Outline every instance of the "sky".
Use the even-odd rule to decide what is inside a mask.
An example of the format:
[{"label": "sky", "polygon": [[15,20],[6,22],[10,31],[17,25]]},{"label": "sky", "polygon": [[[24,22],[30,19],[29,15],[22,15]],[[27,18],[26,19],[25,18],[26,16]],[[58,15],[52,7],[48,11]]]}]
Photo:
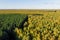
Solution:
[{"label": "sky", "polygon": [[0,0],[0,9],[60,9],[60,0]]}]

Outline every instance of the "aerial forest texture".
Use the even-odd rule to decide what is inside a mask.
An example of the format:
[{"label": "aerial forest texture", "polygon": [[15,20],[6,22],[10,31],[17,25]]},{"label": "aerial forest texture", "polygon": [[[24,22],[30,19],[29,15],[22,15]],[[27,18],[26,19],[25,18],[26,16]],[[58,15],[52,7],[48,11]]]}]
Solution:
[{"label": "aerial forest texture", "polygon": [[[11,12],[9,13],[5,11],[4,13],[3,11],[0,12],[0,40],[60,40],[60,12],[59,11],[56,11],[54,10],[54,11],[53,10],[52,11],[50,10],[50,11],[44,11],[42,10],[42,11],[37,11],[37,10],[34,11],[33,10],[31,11],[31,10],[30,11],[24,11],[24,12],[23,11],[20,11],[19,13],[18,12],[14,14],[14,12],[11,13]],[[24,13],[25,12],[25,13]]]}]

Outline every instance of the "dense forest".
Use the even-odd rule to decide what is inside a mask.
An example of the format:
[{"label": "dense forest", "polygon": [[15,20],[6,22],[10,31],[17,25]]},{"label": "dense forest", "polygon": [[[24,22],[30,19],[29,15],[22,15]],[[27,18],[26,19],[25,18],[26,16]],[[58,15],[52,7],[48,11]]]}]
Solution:
[{"label": "dense forest", "polygon": [[35,14],[0,14],[0,40],[60,40],[60,13],[56,13],[55,12],[51,13],[47,13]]}]

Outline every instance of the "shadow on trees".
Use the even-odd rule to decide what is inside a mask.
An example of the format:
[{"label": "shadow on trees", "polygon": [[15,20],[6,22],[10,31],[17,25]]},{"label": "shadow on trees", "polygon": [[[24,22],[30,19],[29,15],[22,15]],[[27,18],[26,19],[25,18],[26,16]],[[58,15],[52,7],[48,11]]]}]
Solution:
[{"label": "shadow on trees", "polygon": [[20,23],[19,28],[21,28],[23,31],[24,25],[24,24],[27,20],[28,22],[28,15],[23,21],[22,23],[21,21],[21,25]]}]

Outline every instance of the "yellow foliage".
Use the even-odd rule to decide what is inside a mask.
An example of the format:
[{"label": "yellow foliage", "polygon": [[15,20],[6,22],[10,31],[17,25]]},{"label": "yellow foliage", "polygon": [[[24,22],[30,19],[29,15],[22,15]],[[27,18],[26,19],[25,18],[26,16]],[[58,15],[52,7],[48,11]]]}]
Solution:
[{"label": "yellow foliage", "polygon": [[[17,28],[16,27],[15,32],[17,32],[18,37],[19,36],[20,39],[22,37],[23,40],[29,40],[30,37],[32,37],[32,40],[42,40],[40,39],[44,40],[48,40],[46,39],[51,40],[55,40],[56,36],[59,36],[60,31],[59,27],[60,29],[60,19],[56,19],[59,17],[60,17],[60,13],[59,15],[52,13],[53,14],[49,13],[47,14],[43,14],[43,16],[39,15],[41,16],[37,15],[39,16],[35,15],[28,15],[28,22],[27,20],[28,24],[28,26],[23,28],[23,30]],[[60,37],[58,37],[58,40],[60,40]],[[18,34],[19,34],[20,35],[18,35]],[[29,37],[29,35],[30,35],[30,36]],[[26,24],[27,24],[27,23],[26,23]]]}]

